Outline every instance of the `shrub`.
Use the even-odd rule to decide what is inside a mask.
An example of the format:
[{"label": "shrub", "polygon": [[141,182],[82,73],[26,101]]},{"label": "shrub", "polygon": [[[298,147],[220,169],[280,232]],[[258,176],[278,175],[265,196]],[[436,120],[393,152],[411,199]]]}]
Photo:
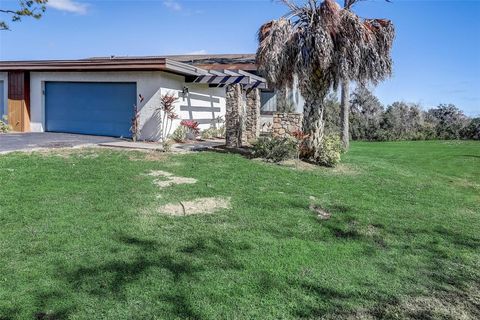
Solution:
[{"label": "shrub", "polygon": [[222,126],[218,128],[212,127],[208,129],[204,130],[200,133],[200,137],[205,140],[205,139],[224,138],[225,138],[225,126]]},{"label": "shrub", "polygon": [[468,125],[463,129],[461,134],[464,139],[480,140],[480,118],[473,118]]},{"label": "shrub", "polygon": [[180,124],[182,126],[187,128],[187,132],[186,137],[187,140],[194,140],[198,135],[200,132],[199,123],[193,120],[182,120]]},{"label": "shrub", "polygon": [[254,156],[258,157],[274,162],[279,162],[284,160],[291,159],[295,157],[297,152],[297,147],[298,145],[296,140],[291,138],[271,137],[260,137],[253,145],[253,152]]},{"label": "shrub", "polygon": [[195,121],[191,120],[182,120],[180,124],[180,125],[185,127],[189,129],[190,131],[196,135],[200,132],[199,123]]},{"label": "shrub", "polygon": [[0,133],[6,133],[10,131],[10,126],[8,125],[8,121],[7,116],[3,116],[1,120],[0,118]]},{"label": "shrub", "polygon": [[217,129],[216,129],[212,127],[211,128],[203,130],[200,135],[201,139],[207,140],[205,139],[211,139],[215,137],[217,137]]},{"label": "shrub", "polygon": [[216,131],[216,133],[215,137],[218,138],[225,138],[226,136],[226,129],[224,125],[220,126]]},{"label": "shrub", "polygon": [[166,152],[171,152],[173,143],[174,142],[170,139],[166,139],[162,144],[163,147],[163,151]]},{"label": "shrub", "polygon": [[329,167],[334,167],[340,162],[342,149],[342,144],[340,138],[336,135],[328,135],[324,137],[320,150],[320,155],[318,159],[318,164],[323,165]]},{"label": "shrub", "polygon": [[175,130],[170,136],[170,138],[177,142],[182,143],[184,143],[187,139],[187,134],[189,130],[187,127],[180,125],[182,126],[178,126]]}]

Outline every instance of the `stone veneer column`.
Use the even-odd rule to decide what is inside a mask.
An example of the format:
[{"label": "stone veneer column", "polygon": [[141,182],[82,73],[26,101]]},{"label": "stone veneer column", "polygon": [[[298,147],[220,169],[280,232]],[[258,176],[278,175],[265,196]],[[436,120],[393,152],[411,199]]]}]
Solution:
[{"label": "stone veneer column", "polygon": [[251,142],[255,140],[259,137],[260,133],[260,108],[261,104],[260,99],[260,89],[252,89],[247,91],[246,102],[246,130],[245,128],[246,134],[246,138],[247,142]]},{"label": "stone veneer column", "polygon": [[225,118],[226,140],[226,146],[234,148],[242,146],[242,136],[244,136],[244,119],[245,113],[242,89],[240,84],[235,84],[233,85],[227,85],[226,90],[226,111]]},{"label": "stone veneer column", "polygon": [[273,121],[272,136],[275,137],[292,137],[296,131],[301,131],[302,125],[303,115],[299,113],[274,113],[273,117]]}]

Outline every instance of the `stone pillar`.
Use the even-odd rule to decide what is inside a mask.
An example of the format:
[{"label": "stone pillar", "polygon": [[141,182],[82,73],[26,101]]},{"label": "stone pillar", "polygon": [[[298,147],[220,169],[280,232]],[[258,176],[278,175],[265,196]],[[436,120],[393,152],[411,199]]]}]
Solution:
[{"label": "stone pillar", "polygon": [[302,127],[302,122],[303,118],[302,114],[298,113],[274,113],[273,118],[273,124],[272,137],[292,137],[294,132],[301,131]]},{"label": "stone pillar", "polygon": [[260,134],[260,109],[261,105],[260,96],[260,89],[251,89],[247,91],[246,102],[246,138],[247,142],[251,142],[256,140]]},{"label": "stone pillar", "polygon": [[234,148],[242,146],[242,138],[245,134],[244,131],[244,121],[245,111],[243,95],[242,89],[240,84],[235,84],[233,85],[228,85],[226,88],[226,113],[225,118],[226,140],[226,146]]}]

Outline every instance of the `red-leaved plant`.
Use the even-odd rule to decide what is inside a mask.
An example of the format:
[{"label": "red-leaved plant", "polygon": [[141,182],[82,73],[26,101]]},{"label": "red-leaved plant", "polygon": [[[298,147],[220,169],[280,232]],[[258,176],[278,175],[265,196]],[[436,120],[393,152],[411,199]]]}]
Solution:
[{"label": "red-leaved plant", "polygon": [[174,120],[179,118],[175,111],[175,103],[180,99],[170,92],[161,96],[160,103],[160,107],[156,110],[159,110],[162,114],[162,119],[160,131],[162,141],[165,142],[170,134]]},{"label": "red-leaved plant", "polygon": [[297,160],[299,160],[300,156],[303,152],[305,147],[305,142],[309,135],[300,130],[297,130],[291,133],[291,135],[296,139],[297,143]]},{"label": "red-leaved plant", "polygon": [[192,133],[195,135],[198,135],[200,131],[199,124],[199,123],[193,120],[182,120],[180,124],[181,125],[187,127],[190,131]]}]

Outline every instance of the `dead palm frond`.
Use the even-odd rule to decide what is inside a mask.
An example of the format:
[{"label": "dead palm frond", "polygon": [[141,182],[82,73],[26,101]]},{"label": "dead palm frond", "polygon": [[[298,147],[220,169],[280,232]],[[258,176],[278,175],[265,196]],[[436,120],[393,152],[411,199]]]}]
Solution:
[{"label": "dead palm frond", "polygon": [[274,86],[280,87],[291,83],[294,74],[298,75],[301,83],[311,78],[313,74],[318,72],[322,73],[330,86],[336,88],[342,79],[347,79],[361,83],[371,82],[376,84],[392,74],[392,62],[390,54],[394,36],[394,28],[390,21],[382,19],[373,19],[363,20],[348,9],[354,2],[349,1],[347,8],[342,8],[333,0],[326,0],[322,2],[311,0],[304,6],[300,7],[288,0],[282,0],[291,11],[283,17],[265,24],[259,29],[259,47],[257,53],[257,61],[261,72],[270,82]]},{"label": "dead palm frond", "polygon": [[359,0],[346,0],[343,10],[334,0],[309,0],[304,6],[299,6],[290,0],[281,0],[291,10],[280,19],[271,21],[263,25],[258,32],[259,46],[257,52],[257,63],[262,74],[274,88],[281,89],[292,85],[294,76],[298,76],[299,88],[305,99],[303,129],[309,136],[305,156],[315,161],[319,158],[320,147],[323,137],[323,101],[331,88],[336,89],[341,82],[354,81],[364,85],[368,83],[376,84],[392,74],[392,62],[390,54],[394,36],[394,28],[390,20],[378,19],[362,19],[353,13],[349,8]]}]

